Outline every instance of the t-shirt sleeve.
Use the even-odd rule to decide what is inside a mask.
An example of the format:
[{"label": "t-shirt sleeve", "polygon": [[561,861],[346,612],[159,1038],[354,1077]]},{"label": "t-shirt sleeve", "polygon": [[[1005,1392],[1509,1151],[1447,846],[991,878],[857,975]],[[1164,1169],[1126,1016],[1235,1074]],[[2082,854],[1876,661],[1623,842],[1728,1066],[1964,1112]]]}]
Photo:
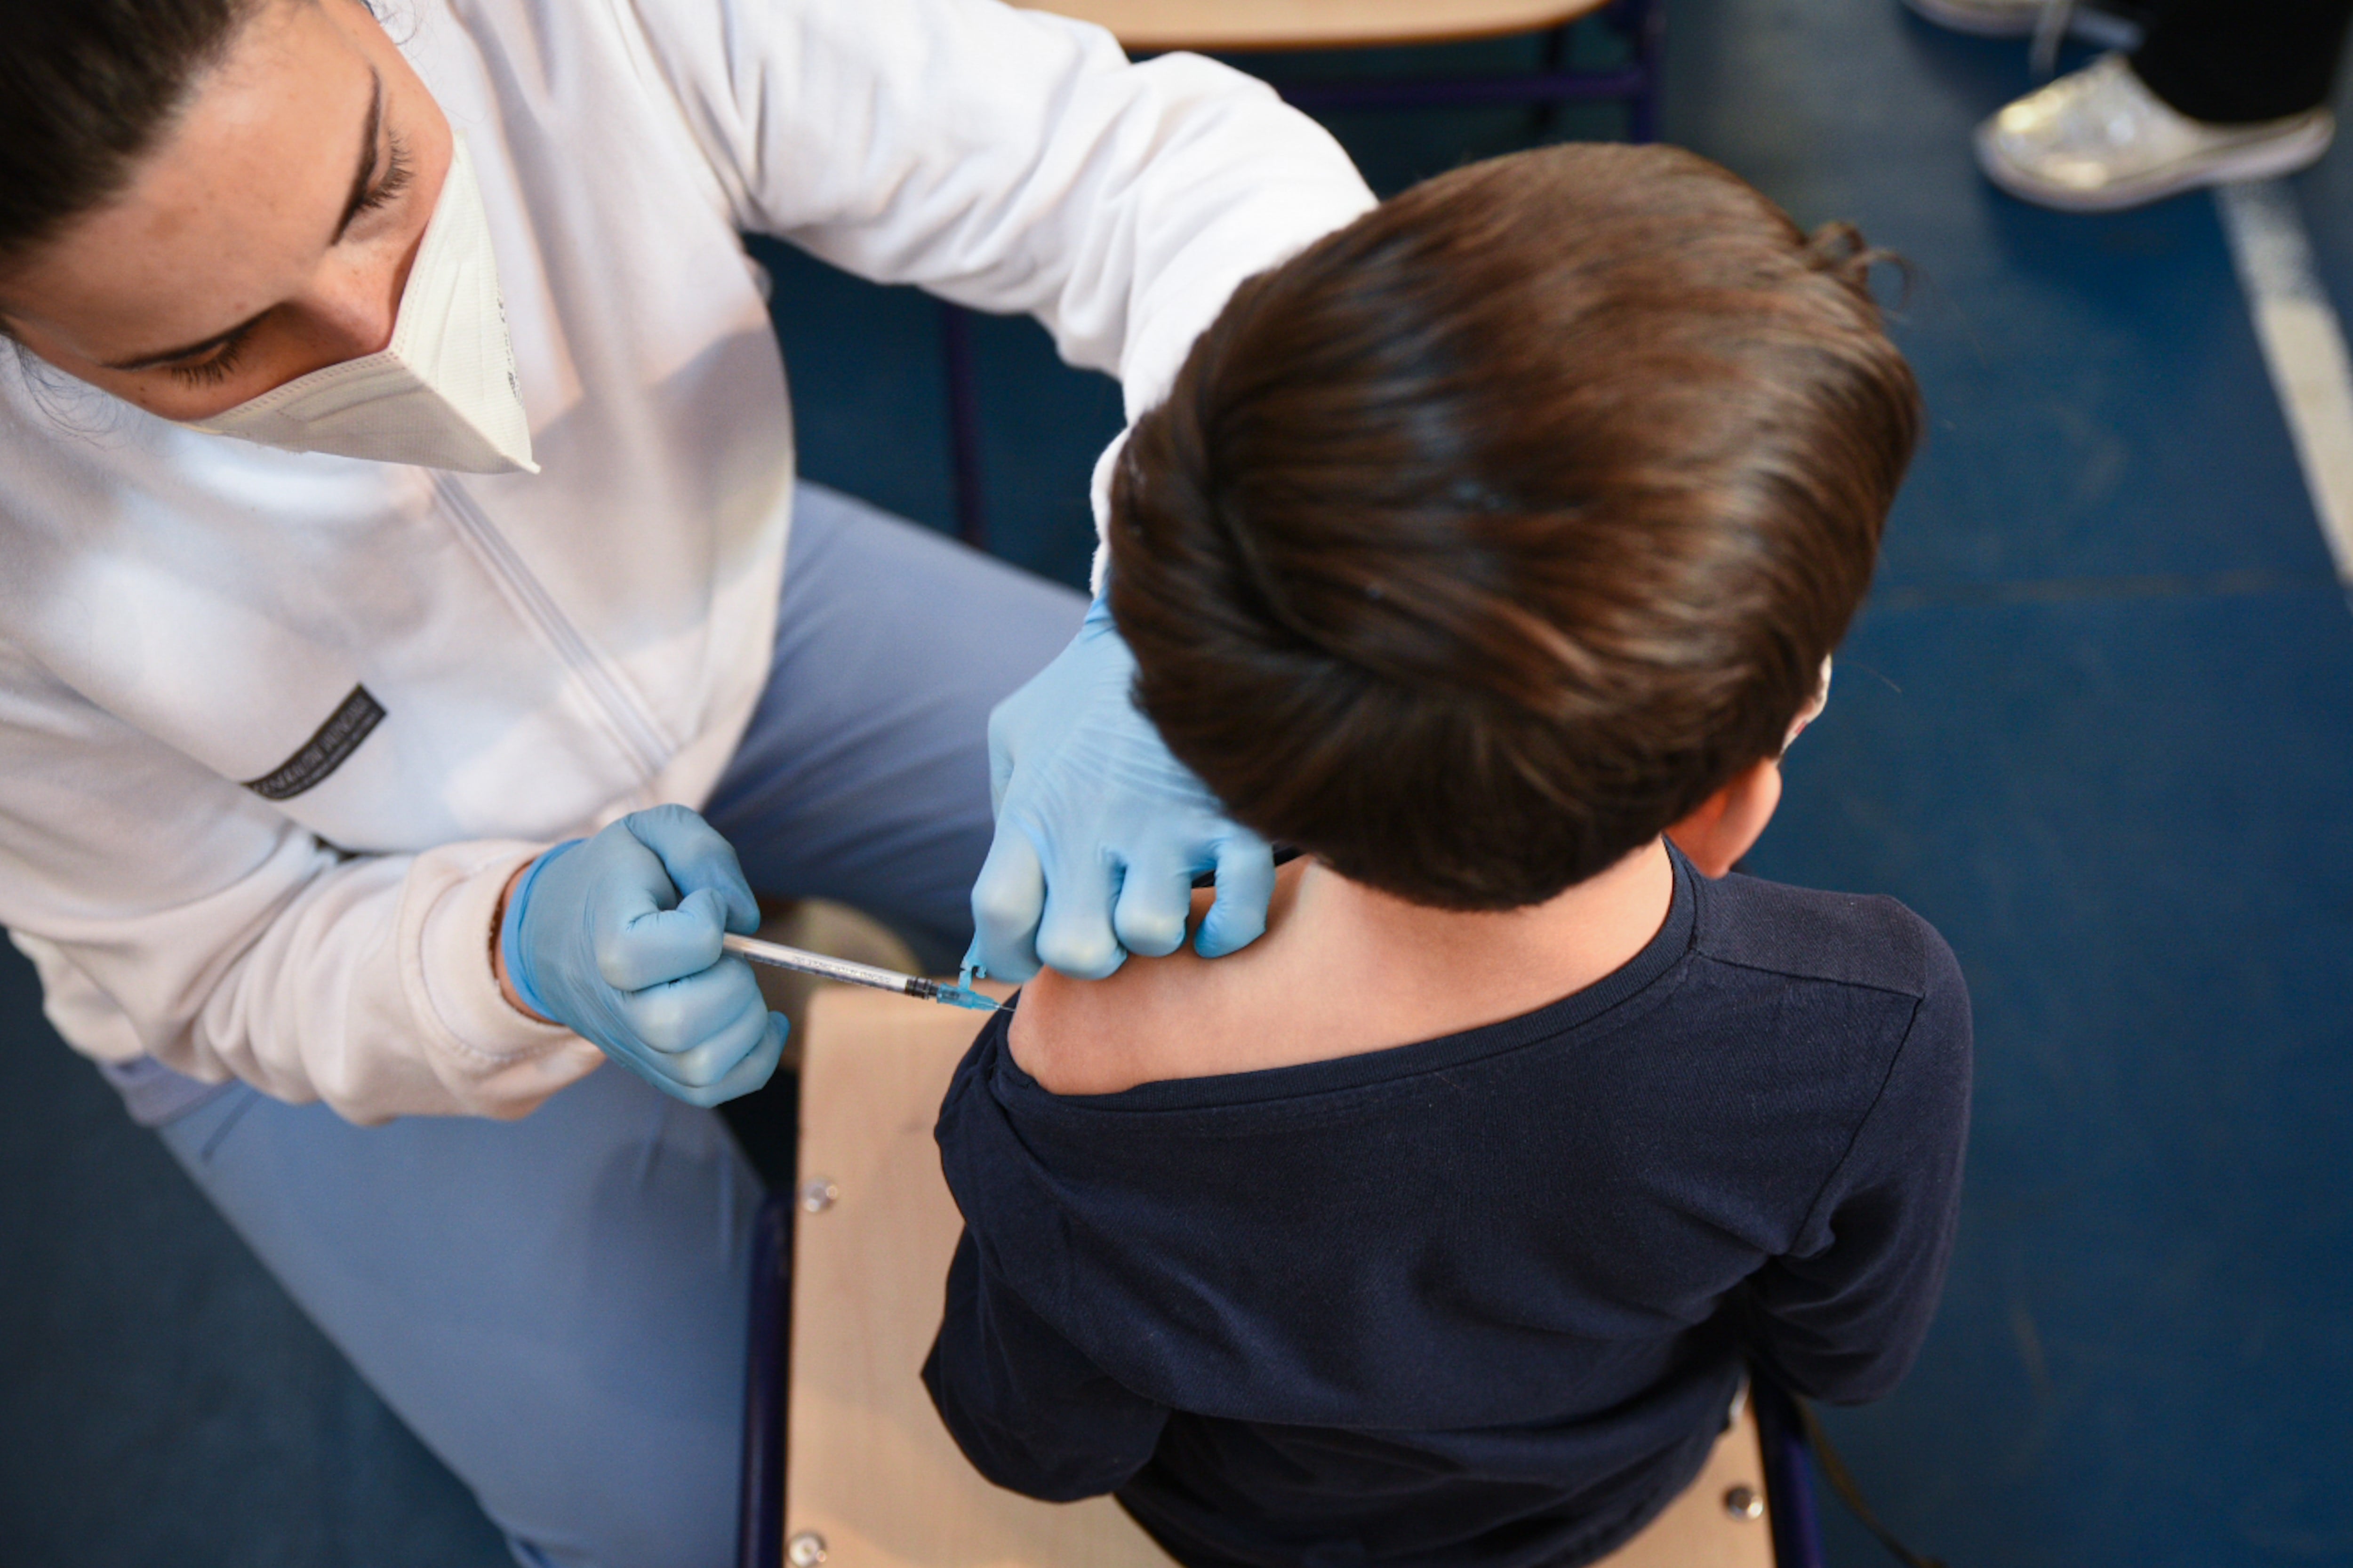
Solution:
[{"label": "t-shirt sleeve", "polygon": [[944,1321],[922,1375],[944,1422],[970,1462],[994,1484],[1044,1500],[1060,1502],[1112,1492],[1126,1483],[1152,1457],[1167,1415],[1166,1408],[1136,1396],[1103,1373],[1006,1286],[992,1278],[969,1228],[960,1240],[949,1271]]},{"label": "t-shirt sleeve", "polygon": [[1925,926],[1926,983],[1879,1093],[1800,1232],[1808,1250],[1775,1259],[1752,1279],[1749,1287],[1749,1347],[1767,1371],[1796,1393],[1841,1405],[1884,1396],[1902,1380],[1926,1337],[1941,1289],[1954,1238],[1968,1123],[1971,1060],[1969,999],[1957,963],[1943,941]]}]

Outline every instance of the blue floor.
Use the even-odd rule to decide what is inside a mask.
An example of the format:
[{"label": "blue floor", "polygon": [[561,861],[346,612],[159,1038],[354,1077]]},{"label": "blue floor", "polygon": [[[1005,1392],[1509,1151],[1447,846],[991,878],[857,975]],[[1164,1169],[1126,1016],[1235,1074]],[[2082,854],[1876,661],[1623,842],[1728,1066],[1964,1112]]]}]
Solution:
[{"label": "blue floor", "polygon": [[[1894,1399],[1830,1422],[1887,1521],[1956,1568],[2230,1568],[2353,1562],[2353,1199],[2336,1168],[2353,1110],[2353,616],[2335,581],[2207,198],[2108,218],[2054,217],[1992,194],[1968,161],[1971,123],[2028,86],[2023,48],[1941,35],[1880,0],[1672,0],[1666,136],[1725,162],[1809,223],[1847,217],[1913,264],[1898,333],[1926,388],[1931,432],[1892,526],[1882,583],[1843,656],[1831,710],[1793,752],[1784,815],[1754,859],[1767,876],[1899,895],[1944,930],[1968,972],[1978,1012],[1978,1095],[1963,1226],[1948,1297],[1916,1373]],[[0,1562],[20,1568],[172,1563],[480,1564],[504,1557],[460,1489],[406,1436],[37,1019],[28,977],[10,957],[0,980]],[[939,526],[952,516],[934,307],[775,257],[806,470]],[[1026,566],[1076,581],[1091,547],[1082,480],[1119,408],[1109,384],[1062,370],[1028,322],[978,324],[992,544]],[[1335,121],[1382,189],[1525,141],[1529,118],[1512,110]],[[2353,306],[2353,153],[2295,182],[2334,298]],[[1884,1561],[1825,1499],[1837,1568]],[[1608,110],[1579,110],[1563,130],[1609,134]],[[1476,65],[1516,58],[1505,42],[1456,54]]]},{"label": "blue floor", "polygon": [[[2005,200],[1978,181],[1964,140],[1972,121],[2028,86],[2020,48],[1950,37],[1870,0],[1679,7],[1668,134],[1728,163],[1808,221],[1848,216],[1916,267],[1900,337],[1925,383],[1932,431],[1892,525],[1880,587],[1841,659],[1831,714],[1792,753],[1788,806],[1755,861],[1767,876],[1897,893],[1946,931],[1971,980],[1979,1025],[1977,1115],[1961,1237],[1943,1314],[1915,1377],[1886,1405],[1830,1422],[1883,1515],[1956,1568],[2353,1563],[2353,1500],[2339,1468],[2353,1442],[2353,1203],[2335,1167],[2353,1122],[2353,616],[2336,584],[2209,200],[2195,196],[2114,218],[2058,217]],[[2297,183],[2338,300],[2353,300],[2343,157]],[[1831,1519],[1834,1563],[1884,1561],[1857,1528]]]}]

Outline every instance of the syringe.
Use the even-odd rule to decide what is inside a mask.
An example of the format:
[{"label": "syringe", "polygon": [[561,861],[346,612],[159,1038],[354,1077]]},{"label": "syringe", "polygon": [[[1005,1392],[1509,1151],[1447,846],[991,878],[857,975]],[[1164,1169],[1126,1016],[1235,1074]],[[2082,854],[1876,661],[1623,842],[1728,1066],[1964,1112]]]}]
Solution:
[{"label": "syringe", "polygon": [[903,973],[730,932],[723,937],[723,949],[757,963],[973,1010],[994,1011],[1004,1005],[991,997],[957,984]]}]

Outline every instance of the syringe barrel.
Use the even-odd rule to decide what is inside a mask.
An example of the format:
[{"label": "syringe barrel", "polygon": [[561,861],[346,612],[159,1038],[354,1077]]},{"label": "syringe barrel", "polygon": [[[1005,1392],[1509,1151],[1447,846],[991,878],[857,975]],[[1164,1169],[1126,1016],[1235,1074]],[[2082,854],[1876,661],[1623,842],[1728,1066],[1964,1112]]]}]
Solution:
[{"label": "syringe barrel", "polygon": [[916,978],[881,968],[732,933],[723,937],[723,947],[751,961],[816,976],[902,994],[913,994],[921,983]]}]

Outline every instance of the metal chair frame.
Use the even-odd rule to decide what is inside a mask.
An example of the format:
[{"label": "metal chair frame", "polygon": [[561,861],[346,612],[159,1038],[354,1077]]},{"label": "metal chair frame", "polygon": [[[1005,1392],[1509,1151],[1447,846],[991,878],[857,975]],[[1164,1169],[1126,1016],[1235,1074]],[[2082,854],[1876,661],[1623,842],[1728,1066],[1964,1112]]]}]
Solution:
[{"label": "metal chair frame", "polygon": [[1752,1373],[1749,1394],[1757,1414],[1765,1468],[1767,1493],[1777,1568],[1824,1568],[1823,1549],[1812,1481],[1813,1467],[1802,1424],[1790,1394],[1766,1377]]},{"label": "metal chair frame", "polygon": [[790,1190],[769,1195],[755,1220],[751,1307],[747,1333],[746,1390],[739,1494],[738,1568],[779,1568],[782,1563],[791,1320],[794,1205]]}]

